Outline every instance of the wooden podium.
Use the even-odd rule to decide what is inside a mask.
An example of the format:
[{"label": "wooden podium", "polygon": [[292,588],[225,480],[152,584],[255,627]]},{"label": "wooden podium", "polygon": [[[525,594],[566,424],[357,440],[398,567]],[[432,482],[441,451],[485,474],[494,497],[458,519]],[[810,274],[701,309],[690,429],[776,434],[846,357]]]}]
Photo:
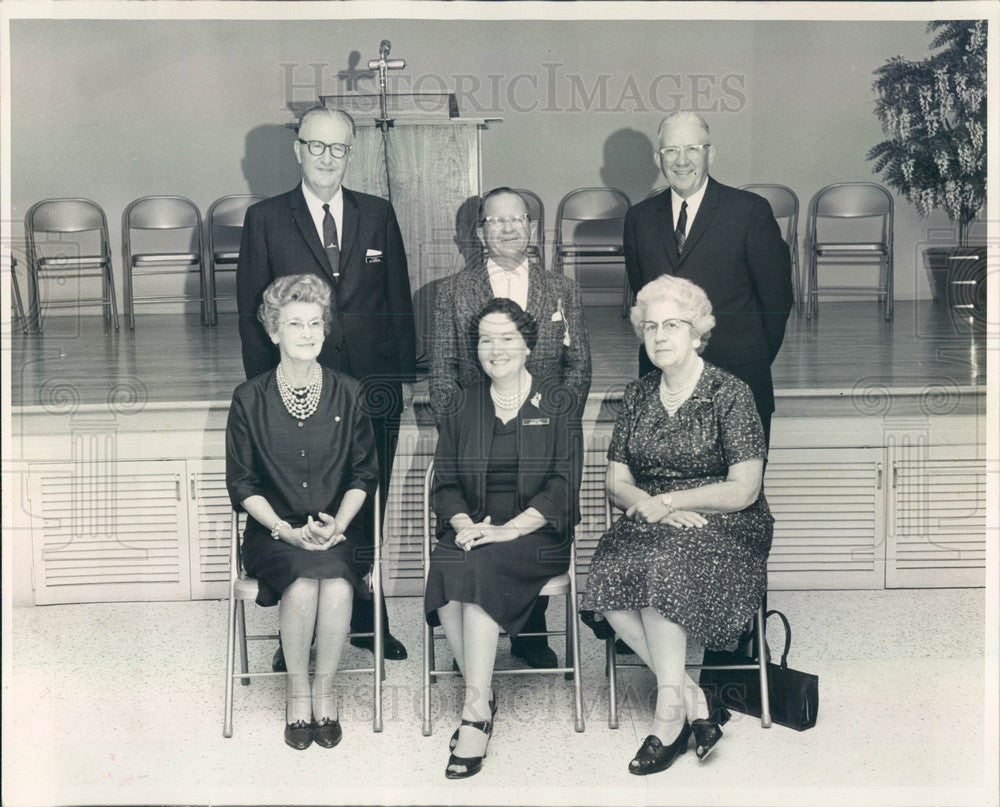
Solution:
[{"label": "wooden podium", "polygon": [[359,126],[344,183],[348,188],[388,198],[391,181],[391,197],[401,229],[406,250],[416,321],[418,363],[425,367],[428,362],[429,339],[438,281],[465,267],[466,257],[480,248],[474,231],[482,185],[482,132],[499,118],[459,118],[453,94],[389,95],[388,114],[392,121],[388,131],[388,154],[386,158],[382,132],[377,123],[380,114],[377,96],[355,95],[320,96],[322,105],[350,112]]}]

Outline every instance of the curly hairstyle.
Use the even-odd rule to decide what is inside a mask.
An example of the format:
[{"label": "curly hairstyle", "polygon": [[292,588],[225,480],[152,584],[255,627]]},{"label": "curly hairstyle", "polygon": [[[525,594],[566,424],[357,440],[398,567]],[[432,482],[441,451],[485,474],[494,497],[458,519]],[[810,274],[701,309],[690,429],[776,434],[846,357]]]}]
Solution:
[{"label": "curly hairstyle", "polygon": [[470,322],[467,334],[473,352],[475,354],[479,338],[479,329],[481,321],[489,314],[498,313],[505,314],[515,326],[524,339],[529,350],[533,350],[537,344],[538,332],[538,324],[534,317],[523,309],[515,301],[505,298],[493,298],[486,305]]},{"label": "curly hairstyle", "polygon": [[263,293],[262,302],[258,309],[257,316],[267,332],[272,335],[278,331],[278,320],[282,307],[293,302],[316,303],[321,307],[325,334],[329,332],[330,322],[331,288],[323,279],[313,274],[300,274],[279,277],[268,286]]},{"label": "curly hairstyle", "polygon": [[700,354],[706,346],[711,330],[716,324],[710,301],[701,287],[686,279],[669,275],[661,275],[641,288],[636,297],[636,301],[630,312],[630,320],[637,336],[642,340],[641,322],[647,319],[646,312],[653,305],[665,302],[674,303],[684,314],[683,318],[690,322],[692,329],[700,336],[700,344],[697,349]]}]

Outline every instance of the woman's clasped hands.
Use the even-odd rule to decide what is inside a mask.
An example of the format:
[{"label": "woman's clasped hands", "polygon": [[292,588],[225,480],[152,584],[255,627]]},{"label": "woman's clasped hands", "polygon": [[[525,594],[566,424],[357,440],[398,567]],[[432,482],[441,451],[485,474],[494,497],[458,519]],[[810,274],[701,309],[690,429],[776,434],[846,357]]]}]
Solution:
[{"label": "woman's clasped hands", "polygon": [[318,520],[314,520],[311,515],[307,516],[307,523],[298,530],[294,531],[300,533],[300,541],[295,544],[306,550],[325,550],[346,540],[343,528],[340,527],[335,518],[326,513],[320,512],[318,516]]},{"label": "woman's clasped hands", "polygon": [[626,512],[626,516],[637,522],[663,524],[679,528],[698,527],[704,527],[708,522],[704,516],[694,511],[674,509],[672,505],[662,496],[650,496],[645,499],[632,505]]},{"label": "woman's clasped hands", "polygon": [[514,528],[500,525],[492,525],[490,516],[486,516],[482,522],[472,523],[459,529],[456,534],[455,543],[461,549],[467,551],[482,545],[490,543],[510,541],[519,537],[519,531]]}]

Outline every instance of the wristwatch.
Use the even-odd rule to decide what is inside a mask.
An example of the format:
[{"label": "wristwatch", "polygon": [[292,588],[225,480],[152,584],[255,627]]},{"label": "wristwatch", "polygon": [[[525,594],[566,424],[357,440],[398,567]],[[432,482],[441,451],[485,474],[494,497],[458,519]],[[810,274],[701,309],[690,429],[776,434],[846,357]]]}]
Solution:
[{"label": "wristwatch", "polygon": [[280,532],[283,527],[291,528],[291,526],[286,520],[278,519],[272,526],[270,536],[275,540],[280,540]]}]

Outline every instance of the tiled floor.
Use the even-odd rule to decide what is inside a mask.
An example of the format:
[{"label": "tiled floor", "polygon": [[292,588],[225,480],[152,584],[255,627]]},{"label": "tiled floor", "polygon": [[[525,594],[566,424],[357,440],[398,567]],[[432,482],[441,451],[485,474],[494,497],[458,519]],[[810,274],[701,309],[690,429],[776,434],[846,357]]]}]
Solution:
[{"label": "tiled floor", "polygon": [[[389,601],[393,630],[411,650],[407,662],[387,662],[384,732],[372,733],[370,680],[341,679],[343,742],[335,749],[290,750],[281,739],[283,684],[268,678],[237,688],[234,737],[222,738],[225,608],[221,602],[95,604],[15,609],[12,615],[12,655],[5,663],[3,804],[221,803],[684,804],[995,804],[984,792],[984,591],[968,590],[777,592],[769,600],[790,617],[795,633],[790,665],[820,675],[819,725],[802,734],[777,725],[765,732],[755,719],[735,714],[716,753],[703,765],[689,752],[667,772],[644,778],[630,776],[625,767],[646,734],[652,676],[647,670],[622,671],[622,686],[635,694],[623,703],[619,730],[607,728],[603,646],[585,628],[583,637],[586,732],[572,731],[571,685],[560,677],[497,677],[500,709],[484,772],[462,783],[444,780],[448,736],[457,718],[457,680],[443,679],[434,692],[434,735],[423,738],[420,728],[420,602],[405,597]],[[271,627],[276,611],[253,608],[249,632]],[[265,664],[273,647],[259,646],[250,663]],[[499,664],[510,661],[504,639]]]}]

